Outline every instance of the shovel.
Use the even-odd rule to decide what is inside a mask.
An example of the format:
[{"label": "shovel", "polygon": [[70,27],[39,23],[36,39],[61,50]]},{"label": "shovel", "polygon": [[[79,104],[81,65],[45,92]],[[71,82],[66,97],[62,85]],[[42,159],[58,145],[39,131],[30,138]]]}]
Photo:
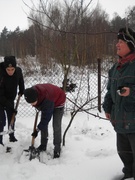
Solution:
[{"label": "shovel", "polygon": [[[31,146],[30,146],[28,150],[24,150],[24,151],[29,153],[29,160],[32,161],[30,160],[37,158],[35,157],[39,157],[39,152],[34,146],[35,141],[35,137],[32,136]],[[36,130],[37,123],[39,111],[36,111],[36,113],[34,125],[33,132]]]},{"label": "shovel", "polygon": [[[13,128],[12,130],[13,123],[14,125],[15,117],[16,113],[13,113],[10,124],[8,130],[9,131],[6,131],[0,132],[0,135],[10,134],[14,132]],[[19,105],[19,103],[21,96],[22,95],[18,95],[17,101],[15,107],[16,112],[18,107]]]}]

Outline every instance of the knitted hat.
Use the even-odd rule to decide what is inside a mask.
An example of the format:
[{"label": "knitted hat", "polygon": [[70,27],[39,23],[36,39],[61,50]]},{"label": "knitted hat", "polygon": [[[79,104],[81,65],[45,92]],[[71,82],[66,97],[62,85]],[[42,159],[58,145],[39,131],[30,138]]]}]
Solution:
[{"label": "knitted hat", "polygon": [[135,51],[135,33],[132,29],[128,28],[121,28],[118,33],[117,37],[119,38],[117,39],[120,39],[126,42],[131,51]]},{"label": "knitted hat", "polygon": [[4,59],[4,64],[5,68],[12,67],[16,68],[16,61],[15,56],[5,56]]},{"label": "knitted hat", "polygon": [[37,101],[38,95],[37,91],[33,88],[28,88],[24,90],[24,96],[25,100],[29,103],[33,103],[33,102]]}]

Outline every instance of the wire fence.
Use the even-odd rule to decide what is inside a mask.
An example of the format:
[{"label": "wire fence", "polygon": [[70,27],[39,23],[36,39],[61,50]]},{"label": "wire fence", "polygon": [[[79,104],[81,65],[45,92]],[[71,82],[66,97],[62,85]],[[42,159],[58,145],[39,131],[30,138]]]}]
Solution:
[{"label": "wire fence", "polygon": [[[113,62],[109,60],[105,60],[107,61],[100,61],[100,72],[98,68],[98,67],[94,66],[94,68],[90,68],[86,66],[82,68],[76,67],[77,66],[72,66],[68,75],[69,83],[72,83],[76,85],[76,87],[74,91],[68,92],[66,94],[67,98],[65,106],[65,111],[72,111],[74,110],[76,106],[81,106],[85,103],[85,109],[91,110],[92,109],[98,109],[99,105],[98,102],[98,98],[100,95],[101,99],[100,106],[102,106],[102,104],[106,90],[107,81],[108,77],[107,73],[111,66],[112,66]],[[32,86],[36,84],[49,83],[62,87],[62,83],[64,79],[64,74],[62,68],[59,64],[55,64],[55,70],[53,65],[52,67],[54,68],[45,69],[44,73],[37,71],[37,67],[36,66],[34,71],[34,67],[30,67],[33,68],[33,74],[31,75],[25,72],[24,73],[25,88],[31,87]],[[22,117],[31,116],[35,115],[35,108],[33,107],[25,101],[24,97],[22,95],[20,102],[18,110],[18,115]],[[98,88],[99,84],[98,80],[99,76],[100,74],[100,84],[101,88],[100,93]]]}]

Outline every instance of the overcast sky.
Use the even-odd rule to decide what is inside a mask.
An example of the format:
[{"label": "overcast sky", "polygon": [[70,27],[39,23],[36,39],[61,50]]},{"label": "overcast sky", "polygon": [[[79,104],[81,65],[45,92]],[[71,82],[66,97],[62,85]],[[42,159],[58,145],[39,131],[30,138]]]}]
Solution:
[{"label": "overcast sky", "polygon": [[[14,31],[18,25],[22,31],[28,28],[28,24],[27,13],[29,12],[29,8],[23,3],[23,1],[27,3],[29,5],[31,5],[31,1],[35,4],[40,1],[38,0],[0,0],[0,33],[4,28],[6,26],[8,30]],[[124,13],[128,6],[129,6],[133,7],[135,4],[135,0],[99,0],[100,5],[101,3],[102,9],[104,9],[109,15],[110,13],[110,17],[112,17],[114,12],[117,12],[121,17],[125,15],[125,13]],[[93,0],[95,6],[98,1],[98,0]]]}]

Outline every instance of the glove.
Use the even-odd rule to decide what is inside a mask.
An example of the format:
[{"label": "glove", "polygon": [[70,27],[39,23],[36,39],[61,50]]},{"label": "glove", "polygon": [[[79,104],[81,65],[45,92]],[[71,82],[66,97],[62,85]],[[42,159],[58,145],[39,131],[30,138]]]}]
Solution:
[{"label": "glove", "polygon": [[31,135],[32,136],[35,138],[38,136],[38,132],[40,132],[36,129]]}]

